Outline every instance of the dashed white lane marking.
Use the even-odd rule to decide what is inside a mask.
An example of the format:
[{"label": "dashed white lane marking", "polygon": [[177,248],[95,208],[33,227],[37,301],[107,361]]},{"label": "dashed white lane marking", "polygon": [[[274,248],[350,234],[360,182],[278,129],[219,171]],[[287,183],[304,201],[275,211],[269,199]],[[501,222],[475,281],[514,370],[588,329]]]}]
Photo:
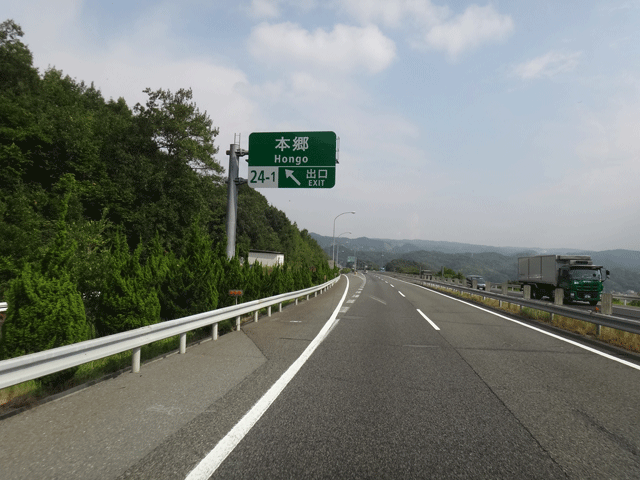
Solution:
[{"label": "dashed white lane marking", "polygon": [[417,309],[417,312],[426,320],[430,323],[435,330],[440,330],[440,328],[431,320],[419,309]]},{"label": "dashed white lane marking", "polygon": [[388,284],[393,288],[395,288],[393,284]]},{"label": "dashed white lane marking", "polygon": [[349,280],[346,275],[347,283],[343,296],[329,319],[322,328],[318,334],[299,357],[282,375],[231,430],[227,434],[215,447],[187,476],[185,480],[204,480],[209,478],[258,421],[321,343],[327,336],[337,320],[337,316],[348,293]]},{"label": "dashed white lane marking", "polygon": [[346,301],[347,304],[352,303],[356,302],[355,301],[354,299],[351,299]]},{"label": "dashed white lane marking", "polygon": [[340,313],[342,314],[347,312],[349,309],[349,307],[342,307],[339,312]]},{"label": "dashed white lane marking", "polygon": [[405,297],[405,295],[400,291],[397,292],[403,297]]}]

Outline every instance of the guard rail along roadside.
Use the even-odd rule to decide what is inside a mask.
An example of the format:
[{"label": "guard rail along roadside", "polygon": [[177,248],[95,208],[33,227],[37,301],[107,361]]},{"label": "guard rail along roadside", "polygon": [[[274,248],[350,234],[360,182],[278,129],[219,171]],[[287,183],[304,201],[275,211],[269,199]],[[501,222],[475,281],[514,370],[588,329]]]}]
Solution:
[{"label": "guard rail along roadside", "polygon": [[[631,301],[640,301],[640,296],[615,294],[612,294],[612,298],[619,300],[624,303],[622,304],[627,307],[627,303]],[[508,288],[514,291],[522,291],[521,285],[512,284],[508,284]],[[495,286],[499,286],[502,284],[495,284]]]},{"label": "guard rail along roadside", "polygon": [[464,287],[460,285],[448,282],[440,282],[433,280],[425,280],[415,276],[398,274],[389,275],[397,278],[404,279],[413,283],[426,287],[454,290],[499,301],[501,307],[503,303],[507,303],[546,312],[552,315],[558,315],[579,320],[596,325],[598,335],[602,326],[636,334],[640,334],[640,322],[635,320],[618,317],[610,314],[598,313],[591,311],[587,312],[577,309],[544,302],[522,299],[504,294],[491,293],[486,291]]},{"label": "guard rail along roadside", "polygon": [[179,353],[186,354],[186,341],[187,333],[196,329],[208,326],[212,327],[211,339],[218,340],[218,323],[236,317],[236,330],[240,330],[241,316],[253,313],[256,323],[260,309],[267,308],[267,315],[271,317],[271,306],[278,305],[281,312],[283,302],[292,301],[297,305],[300,298],[304,297],[308,300],[311,295],[317,296],[335,285],[340,276],[323,284],[294,292],[287,293],[168,321],[116,334],[5,360],[0,361],[0,389],[57,372],[126,351],[132,350],[132,372],[137,373],[140,369],[140,357],[141,347],[150,343],[179,335]]}]

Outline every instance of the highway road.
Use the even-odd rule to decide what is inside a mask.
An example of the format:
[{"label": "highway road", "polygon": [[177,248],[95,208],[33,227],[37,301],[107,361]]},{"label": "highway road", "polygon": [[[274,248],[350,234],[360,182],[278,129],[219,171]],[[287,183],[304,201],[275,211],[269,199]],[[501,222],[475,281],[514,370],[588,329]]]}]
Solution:
[{"label": "highway road", "polygon": [[[177,356],[143,367],[141,374],[167,386],[127,407],[106,396],[121,392],[120,380],[132,389],[133,375],[123,376],[0,422],[0,466],[0,478],[212,478],[216,479],[295,478],[371,478],[638,479],[640,468],[640,360],[596,350],[506,315],[500,315],[409,283],[369,273],[343,279],[328,293],[250,325],[219,340],[237,342],[237,347],[225,350],[225,357],[240,356],[242,373],[229,365],[211,376],[200,360],[190,362],[188,378],[173,386],[168,371],[186,360]],[[94,417],[95,435],[65,435],[47,443],[57,430],[72,429],[67,416],[62,428],[54,419],[67,408],[79,418]],[[5,442],[21,442],[20,434],[30,431],[30,443],[7,448]],[[149,440],[142,446],[128,440],[128,434]],[[225,349],[208,342],[207,349]],[[33,431],[39,423],[43,428],[39,435]],[[109,413],[110,402],[119,406]],[[73,460],[73,450],[83,451]],[[128,410],[139,412],[138,420]],[[215,355],[209,350],[201,358]]]}]

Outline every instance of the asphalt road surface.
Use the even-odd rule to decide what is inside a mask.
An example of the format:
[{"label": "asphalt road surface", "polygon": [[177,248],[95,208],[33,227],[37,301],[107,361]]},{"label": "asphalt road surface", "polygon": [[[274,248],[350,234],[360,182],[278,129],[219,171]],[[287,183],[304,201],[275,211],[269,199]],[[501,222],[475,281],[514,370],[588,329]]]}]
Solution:
[{"label": "asphalt road surface", "polygon": [[[194,364],[179,389],[170,388],[172,377],[165,371],[185,361],[177,356],[142,368],[166,386],[166,399],[157,389],[134,405],[111,411],[106,390],[93,399],[102,406],[74,413],[82,418],[93,415],[100,434],[73,443],[48,442],[34,433],[29,438],[37,444],[8,449],[0,446],[0,478],[185,478],[244,479],[267,478],[349,478],[636,479],[640,477],[640,361],[597,351],[510,317],[494,313],[402,281],[370,274],[349,277],[349,287],[341,305],[347,282],[345,277],[328,293],[244,328],[228,337],[239,345],[235,351],[243,371],[236,374],[229,365],[212,376]],[[117,394],[119,379],[115,379],[0,422],[1,442],[20,442],[18,435],[49,419],[64,408],[75,408],[72,399],[87,396],[81,404],[89,404],[93,389],[113,382],[108,394]],[[243,424],[267,392],[297,364],[296,372],[243,431],[234,429]],[[84,450],[72,470],[49,454],[72,457],[72,450]],[[157,408],[149,414],[149,404],[172,408],[181,421],[167,421]],[[147,439],[142,447],[127,439],[129,434]],[[297,360],[311,345],[315,348],[303,364]],[[225,386],[208,389],[226,375]],[[44,426],[43,437],[57,434]],[[126,416],[129,429],[116,422]],[[121,426],[106,429],[109,419]],[[63,436],[66,442],[82,434]],[[232,446],[216,454],[223,443]],[[128,414],[137,408],[140,419]]]}]

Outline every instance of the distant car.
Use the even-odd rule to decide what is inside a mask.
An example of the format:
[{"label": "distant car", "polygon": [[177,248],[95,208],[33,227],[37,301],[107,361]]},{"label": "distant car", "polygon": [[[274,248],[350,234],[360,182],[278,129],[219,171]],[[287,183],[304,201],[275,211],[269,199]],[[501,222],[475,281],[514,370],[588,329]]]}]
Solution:
[{"label": "distant car", "polygon": [[477,282],[477,288],[479,289],[486,290],[486,283],[483,277],[479,275],[470,275],[466,277],[466,279],[467,287],[471,288],[473,285],[473,282],[474,278]]}]

